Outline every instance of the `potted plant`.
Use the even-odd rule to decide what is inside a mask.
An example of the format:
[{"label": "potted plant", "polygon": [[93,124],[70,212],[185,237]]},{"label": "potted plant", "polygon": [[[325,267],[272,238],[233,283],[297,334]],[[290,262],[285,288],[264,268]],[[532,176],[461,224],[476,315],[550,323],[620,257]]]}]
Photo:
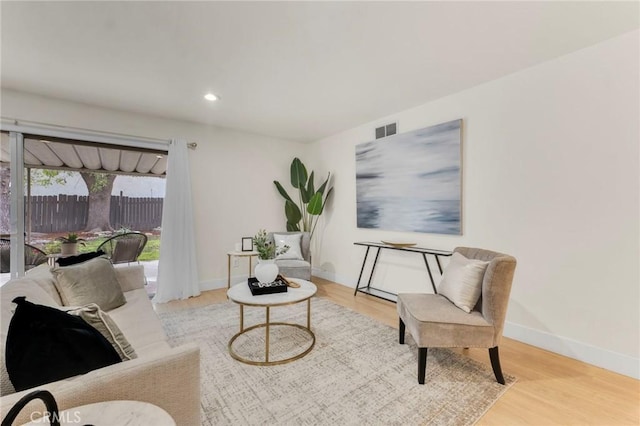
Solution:
[{"label": "potted plant", "polygon": [[314,174],[313,170],[308,176],[306,168],[300,159],[296,157],[292,162],[290,168],[291,185],[298,190],[298,203],[294,202],[282,185],[277,181],[273,182],[280,194],[285,200],[285,214],[287,222],[286,225],[287,231],[304,231],[310,233],[312,239],[318,219],[324,210],[327,201],[331,195],[333,187],[327,188],[330,177],[330,172],[327,178],[318,189],[315,189]]},{"label": "potted plant", "polygon": [[278,250],[273,241],[268,238],[266,230],[262,229],[253,237],[254,248],[258,253],[258,263],[255,268],[255,275],[260,283],[270,283],[274,281],[278,275],[279,269],[275,261],[275,257],[288,251],[289,247],[286,245]]},{"label": "potted plant", "polygon": [[61,236],[56,239],[62,242],[61,247],[61,255],[65,256],[68,255],[77,255],[77,250],[78,244],[85,245],[85,239],[79,238],[77,233],[69,233],[65,236]]}]

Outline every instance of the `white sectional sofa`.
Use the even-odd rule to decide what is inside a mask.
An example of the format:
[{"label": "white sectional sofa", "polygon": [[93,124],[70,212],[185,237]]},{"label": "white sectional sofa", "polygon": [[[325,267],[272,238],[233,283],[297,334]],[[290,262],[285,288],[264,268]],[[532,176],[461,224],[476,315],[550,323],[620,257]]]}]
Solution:
[{"label": "white sectional sofa", "polygon": [[[107,312],[109,316],[114,320],[136,352],[137,358],[115,364],[77,376],[16,393],[9,379],[5,361],[5,346],[9,324],[15,307],[12,301],[15,297],[26,296],[27,300],[37,304],[60,307],[62,302],[55,285],[54,277],[46,263],[30,271],[22,278],[11,280],[0,288],[0,327],[2,366],[0,407],[2,418],[22,396],[36,389],[46,389],[53,394],[61,410],[91,403],[113,400],[134,400],[148,402],[165,409],[179,425],[200,425],[200,379],[199,348],[195,343],[172,348],[168,343],[160,321],[156,314],[144,288],[144,268],[139,265],[115,268],[116,275],[126,299],[126,304]],[[29,413],[43,410],[41,401],[31,402],[21,413],[15,424],[30,422]]]}]

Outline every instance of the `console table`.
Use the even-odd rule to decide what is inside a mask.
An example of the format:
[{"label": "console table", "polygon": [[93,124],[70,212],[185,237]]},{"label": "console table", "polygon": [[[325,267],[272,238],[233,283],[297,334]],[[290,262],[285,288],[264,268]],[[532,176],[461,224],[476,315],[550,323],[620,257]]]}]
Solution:
[{"label": "console table", "polygon": [[[434,293],[438,293],[436,287],[430,265],[428,262],[427,255],[434,257],[440,273],[442,275],[442,269],[440,261],[441,256],[446,257],[452,255],[453,252],[413,246],[407,247],[399,247],[382,243],[374,242],[356,242],[353,244],[367,247],[359,276],[354,293],[354,297],[359,292],[367,294],[387,300],[396,301],[396,294],[370,286],[373,277],[381,249],[393,250],[417,253],[422,255],[432,286]],[[369,252],[371,248],[377,249],[367,284],[366,286],[360,287],[360,284],[366,264]]]}]

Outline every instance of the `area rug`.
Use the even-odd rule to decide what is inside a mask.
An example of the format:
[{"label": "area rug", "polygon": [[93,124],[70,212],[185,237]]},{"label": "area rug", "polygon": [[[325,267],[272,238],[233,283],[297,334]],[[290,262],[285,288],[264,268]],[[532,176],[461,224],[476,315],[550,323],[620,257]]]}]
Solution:
[{"label": "area rug", "polygon": [[[497,383],[490,367],[445,349],[429,349],[425,385],[417,384],[417,348],[408,333],[405,346],[398,344],[398,330],[324,299],[313,298],[311,311],[311,327],[316,337],[316,344],[308,355],[291,363],[273,366],[254,366],[238,362],[229,355],[227,346],[230,339],[239,329],[239,307],[231,302],[160,314],[163,324],[173,346],[192,341],[200,344],[202,425],[470,425],[475,423],[516,380],[505,373],[506,387]],[[303,350],[312,343],[309,335],[290,327],[272,327],[270,335],[270,356],[272,360],[285,358]],[[258,328],[236,340],[233,348],[244,357],[259,360],[264,357],[264,328]],[[306,324],[306,303],[271,309],[271,320]],[[265,321],[265,308],[245,307],[245,327]]]}]

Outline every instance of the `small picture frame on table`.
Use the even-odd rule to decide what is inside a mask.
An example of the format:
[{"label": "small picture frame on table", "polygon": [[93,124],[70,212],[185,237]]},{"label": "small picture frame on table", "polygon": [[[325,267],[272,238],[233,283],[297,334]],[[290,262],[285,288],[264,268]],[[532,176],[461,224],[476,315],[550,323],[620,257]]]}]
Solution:
[{"label": "small picture frame on table", "polygon": [[243,237],[242,240],[242,251],[244,252],[248,252],[253,251],[253,238],[251,237]]}]

